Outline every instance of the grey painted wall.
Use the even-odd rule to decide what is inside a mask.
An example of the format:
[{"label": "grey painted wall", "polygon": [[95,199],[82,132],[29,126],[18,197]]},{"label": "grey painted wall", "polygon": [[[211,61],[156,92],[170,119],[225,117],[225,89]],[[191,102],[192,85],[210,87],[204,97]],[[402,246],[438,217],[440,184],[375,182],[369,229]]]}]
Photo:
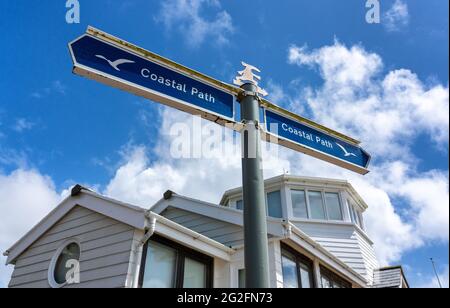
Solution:
[{"label": "grey painted wall", "polygon": [[68,239],[76,237],[81,242],[80,276],[81,284],[66,287],[94,287],[117,288],[125,287],[129,265],[134,233],[134,228],[82,207],[77,206],[41,237],[18,258],[12,276],[9,287],[14,288],[50,288],[47,277],[51,260],[59,247]]},{"label": "grey painted wall", "polygon": [[161,213],[161,215],[183,226],[201,234],[227,246],[232,247],[244,244],[244,239],[243,228],[239,226],[224,222],[198,214],[170,207],[169,207]]}]

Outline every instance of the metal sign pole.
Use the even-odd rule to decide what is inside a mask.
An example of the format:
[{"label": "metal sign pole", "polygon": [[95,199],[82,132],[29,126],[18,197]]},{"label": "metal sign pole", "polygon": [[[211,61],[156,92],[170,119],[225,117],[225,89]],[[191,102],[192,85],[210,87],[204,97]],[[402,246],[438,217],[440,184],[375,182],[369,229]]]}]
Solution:
[{"label": "metal sign pole", "polygon": [[240,87],[244,90],[239,98],[241,109],[242,120],[245,125],[245,128],[241,135],[243,156],[242,161],[243,185],[244,221],[245,261],[246,283],[246,288],[270,288],[269,275],[267,223],[265,200],[265,192],[262,166],[261,147],[260,116],[258,96],[258,87],[252,83],[247,83]]}]

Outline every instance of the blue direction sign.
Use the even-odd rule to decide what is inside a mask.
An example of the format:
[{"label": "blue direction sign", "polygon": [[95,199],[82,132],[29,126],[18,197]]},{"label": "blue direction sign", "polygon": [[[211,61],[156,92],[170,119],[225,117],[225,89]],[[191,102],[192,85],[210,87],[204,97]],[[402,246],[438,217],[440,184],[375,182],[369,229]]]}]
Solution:
[{"label": "blue direction sign", "polygon": [[234,105],[235,99],[232,94],[200,80],[181,73],[169,67],[150,60],[124,48],[112,44],[87,34],[69,44],[74,64],[75,73],[85,76],[151,99],[164,104],[195,114],[200,114],[207,118],[214,119],[214,115],[218,118],[233,121],[234,115]]},{"label": "blue direction sign", "polygon": [[[222,125],[229,124],[231,128],[240,131],[244,126],[240,121],[239,109],[235,113],[236,98],[242,90],[214,79],[145,50],[89,26],[87,33],[68,45],[74,65],[74,73],[90,78],[114,87],[139,95],[192,114],[198,115]],[[359,142],[316,123],[302,118],[274,105],[262,99],[261,112],[266,127],[263,136],[270,142],[275,142],[292,149],[356,172],[364,175],[369,172],[367,168],[371,157],[359,146]],[[259,79],[256,75],[249,77]]]},{"label": "blue direction sign", "polygon": [[367,169],[371,156],[357,145],[348,142],[312,127],[299,122],[278,113],[266,109],[266,131],[279,139],[280,144],[318,158],[362,174],[370,172]]}]

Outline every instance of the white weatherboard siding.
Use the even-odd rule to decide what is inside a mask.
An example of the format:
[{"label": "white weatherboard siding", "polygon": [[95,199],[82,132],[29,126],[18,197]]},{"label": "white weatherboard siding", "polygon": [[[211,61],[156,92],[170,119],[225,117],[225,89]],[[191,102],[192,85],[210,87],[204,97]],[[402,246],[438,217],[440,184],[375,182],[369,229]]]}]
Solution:
[{"label": "white weatherboard siding", "polygon": [[14,288],[49,288],[48,277],[48,270],[52,258],[60,246],[68,239],[74,238],[78,239],[81,245],[80,274],[81,283],[71,287],[95,287],[116,288],[125,287],[128,273],[133,240],[135,236],[135,229],[132,227],[82,207],[75,207],[17,258],[9,287]]},{"label": "white weatherboard siding", "polygon": [[353,225],[341,224],[328,224],[309,222],[293,222],[296,226],[318,243],[370,282],[373,280],[373,270],[378,267],[374,251],[371,243]]},{"label": "white weatherboard siding", "polygon": [[388,268],[377,270],[375,270],[374,277],[374,288],[403,288],[407,283],[404,278],[403,271],[401,267],[395,268]]},{"label": "white weatherboard siding", "polygon": [[368,241],[365,236],[362,235],[361,232],[357,231],[356,234],[358,240],[359,246],[361,250],[364,261],[366,267],[367,273],[366,277],[369,285],[373,284],[374,271],[379,268],[379,264],[375,254],[375,251],[372,245],[374,245],[372,243],[368,242]]}]

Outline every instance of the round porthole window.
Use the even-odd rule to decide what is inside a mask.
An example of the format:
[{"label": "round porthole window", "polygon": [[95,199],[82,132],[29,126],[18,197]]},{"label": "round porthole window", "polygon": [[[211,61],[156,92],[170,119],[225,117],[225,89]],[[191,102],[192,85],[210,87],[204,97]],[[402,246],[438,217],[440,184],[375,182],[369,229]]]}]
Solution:
[{"label": "round porthole window", "polygon": [[71,240],[65,242],[57,251],[52,260],[49,270],[48,276],[50,285],[54,288],[59,288],[71,283],[75,283],[79,282],[79,264],[81,251],[80,248],[80,244],[75,240]]}]

